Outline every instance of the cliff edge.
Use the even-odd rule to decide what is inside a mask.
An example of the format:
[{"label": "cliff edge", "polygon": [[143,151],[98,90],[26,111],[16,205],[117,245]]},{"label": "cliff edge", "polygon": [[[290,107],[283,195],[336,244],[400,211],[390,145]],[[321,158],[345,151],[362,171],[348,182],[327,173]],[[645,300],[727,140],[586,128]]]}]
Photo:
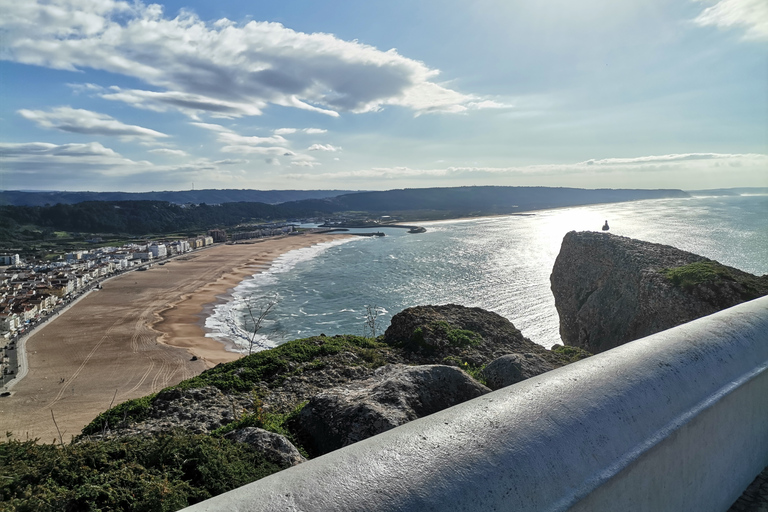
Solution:
[{"label": "cliff edge", "polygon": [[672,247],[604,233],[571,231],[565,235],[550,278],[551,286],[560,320],[560,333],[564,343],[597,353],[764,295],[768,294],[768,275],[758,277],[695,254]]}]

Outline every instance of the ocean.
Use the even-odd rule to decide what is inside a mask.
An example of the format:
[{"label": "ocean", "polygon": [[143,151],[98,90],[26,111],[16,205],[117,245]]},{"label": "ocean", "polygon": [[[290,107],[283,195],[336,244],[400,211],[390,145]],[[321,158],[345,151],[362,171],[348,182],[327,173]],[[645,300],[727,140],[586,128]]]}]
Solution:
[{"label": "ocean", "polygon": [[254,343],[255,350],[273,347],[285,341],[313,335],[365,334],[368,305],[378,313],[376,334],[383,333],[395,313],[415,305],[452,303],[484,308],[506,317],[531,340],[546,347],[560,342],[558,318],[550,288],[549,277],[564,235],[570,231],[599,230],[607,219],[612,234],[674,246],[757,275],[768,274],[768,195],[743,196],[649,200],[546,210],[506,216],[419,223],[428,229],[424,234],[409,234],[401,228],[384,228],[385,237],[356,237],[292,251],[278,258],[268,270],[238,284],[229,302],[216,307],[206,321],[208,336],[233,343],[246,353],[253,324],[246,302],[256,317],[270,302],[275,303],[262,323]]}]

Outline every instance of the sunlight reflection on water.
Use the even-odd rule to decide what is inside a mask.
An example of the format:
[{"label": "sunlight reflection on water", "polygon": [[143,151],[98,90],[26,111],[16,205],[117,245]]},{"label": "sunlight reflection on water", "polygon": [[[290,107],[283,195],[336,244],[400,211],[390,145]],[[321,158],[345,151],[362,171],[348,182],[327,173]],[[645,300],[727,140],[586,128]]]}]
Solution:
[{"label": "sunlight reflection on water", "polygon": [[560,342],[558,319],[550,289],[549,276],[564,235],[571,230],[599,230],[607,218],[613,234],[676,246],[758,275],[768,271],[768,196],[745,197],[670,199],[555,209],[524,215],[426,223],[427,233],[413,235],[396,228],[386,229],[386,238],[362,238],[294,254],[290,253],[279,259],[271,270],[237,286],[232,303],[218,307],[206,324],[216,335],[231,338],[244,328],[239,303],[243,297],[279,295],[281,300],[262,332],[275,333],[261,340],[269,347],[281,341],[317,334],[362,334],[365,304],[375,304],[381,308],[381,334],[394,313],[413,305],[455,303],[492,310],[511,320],[528,338],[547,347]]}]

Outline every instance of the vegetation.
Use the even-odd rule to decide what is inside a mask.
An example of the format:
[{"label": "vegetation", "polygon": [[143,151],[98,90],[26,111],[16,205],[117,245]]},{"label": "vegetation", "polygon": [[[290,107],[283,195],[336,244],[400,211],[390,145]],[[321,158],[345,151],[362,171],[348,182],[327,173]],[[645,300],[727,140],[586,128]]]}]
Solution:
[{"label": "vegetation", "polygon": [[264,411],[259,400],[257,401],[254,413],[245,415],[237,420],[222,427],[212,432],[211,435],[216,436],[223,436],[230,432],[248,427],[255,427],[259,428],[282,435],[288,439],[299,451],[305,457],[309,457],[307,450],[303,447],[300,439],[288,426],[292,420],[296,418],[307,403],[303,402],[299,404],[292,410],[286,413],[273,413]]},{"label": "vegetation", "polygon": [[73,204],[57,204],[53,206],[0,206],[0,229],[10,232],[29,230],[28,226],[37,226],[43,235],[50,237],[56,231],[99,233],[126,233],[130,234],[165,233],[189,230],[207,230],[215,227],[232,226],[248,222],[280,220],[293,217],[309,216],[324,211],[331,211],[329,204],[321,201],[309,200],[304,202],[279,205],[239,202],[216,205],[198,204],[185,206],[159,201],[92,201]]},{"label": "vegetation", "polygon": [[[384,365],[387,361],[385,355],[389,350],[388,345],[369,338],[348,335],[330,337],[320,336],[291,341],[269,350],[261,351],[224,365],[220,365],[168,389],[191,389],[213,386],[224,392],[252,392],[258,383],[263,382],[270,386],[278,385],[287,377],[301,373],[307,370],[318,369],[325,365],[324,359],[344,351],[354,353],[368,366],[372,368]],[[158,395],[154,394],[145,397],[129,400],[101,414],[82,430],[83,435],[93,435],[101,433],[108,427],[113,429],[127,423],[133,423],[147,418],[150,407]],[[268,416],[259,417],[259,406],[253,419],[261,423],[251,425],[282,433],[270,427],[276,420]]]},{"label": "vegetation", "polygon": [[464,371],[475,380],[482,384],[487,386],[487,381],[482,372],[486,365],[475,365],[456,356],[447,356],[442,360],[442,364],[458,367]]},{"label": "vegetation", "polygon": [[662,273],[677,286],[687,288],[707,282],[723,279],[734,280],[728,268],[714,261],[700,261],[679,267],[664,269]]},{"label": "vegetation", "polygon": [[386,361],[380,354],[388,350],[387,345],[370,338],[348,335],[330,337],[319,336],[291,341],[272,349],[259,352],[227,364],[215,367],[194,378],[184,381],[175,387],[182,389],[190,389],[208,386],[213,386],[225,392],[232,391],[244,392],[251,391],[258,382],[265,382],[270,386],[280,384],[284,378],[302,371],[309,365],[317,364],[319,359],[346,351],[356,354],[373,367],[380,366]]},{"label": "vegetation", "polygon": [[565,357],[566,361],[569,363],[571,363],[594,355],[580,347],[570,346],[556,345],[551,348],[552,352],[559,354]]},{"label": "vegetation", "polygon": [[147,396],[126,401],[100,414],[89,424],[81,431],[85,435],[91,435],[98,434],[106,430],[128,422],[132,423],[141,421],[147,418],[151,405],[157,394],[152,394]]},{"label": "vegetation", "polygon": [[[303,397],[287,404],[284,410],[263,406],[262,399],[271,388],[278,388],[286,378],[310,372],[358,365],[372,369],[400,359],[399,350],[373,338],[347,335],[330,337],[319,336],[291,341],[272,349],[255,353],[233,362],[218,366],[168,389],[191,389],[213,386],[225,393],[252,393],[254,407],[208,435],[198,435],[176,430],[157,435],[132,436],[94,441],[89,438],[148,418],[157,394],[125,402],[101,414],[69,445],[58,446],[11,439],[0,445],[0,512],[88,510],[165,511],[177,510],[283,469],[268,460],[252,446],[228,440],[227,433],[247,427],[257,427],[283,435],[306,457],[308,453],[296,428],[296,419],[306,404]],[[431,332],[453,347],[472,347],[483,341],[477,332],[456,328],[443,320],[424,325],[422,333]],[[482,367],[457,355],[445,357],[442,362],[462,369],[483,384]],[[574,347],[559,347],[554,350],[567,357],[582,358],[586,352]]]},{"label": "vegetation", "polygon": [[263,477],[281,469],[248,445],[229,441],[220,437],[175,432],[153,437],[136,437],[104,441],[75,443],[62,447],[12,439],[0,444],[0,512],[37,512],[71,510],[94,511],[120,510],[129,511],[174,511]]},{"label": "vegetation", "polygon": [[483,340],[481,335],[471,330],[459,329],[444,321],[434,321],[423,328],[420,327],[414,330],[411,342],[415,343],[419,346],[426,347],[429,345],[426,340],[433,337],[440,339],[448,339],[448,346],[457,347],[467,347],[479,345]]}]

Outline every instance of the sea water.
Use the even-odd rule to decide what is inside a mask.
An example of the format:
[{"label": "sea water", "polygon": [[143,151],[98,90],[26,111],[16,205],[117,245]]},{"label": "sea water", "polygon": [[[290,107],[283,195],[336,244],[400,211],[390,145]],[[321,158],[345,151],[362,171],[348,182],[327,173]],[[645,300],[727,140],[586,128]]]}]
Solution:
[{"label": "sea water", "polygon": [[[255,349],[270,348],[290,339],[322,334],[371,334],[366,324],[368,306],[377,311],[376,335],[384,332],[393,314],[415,305],[451,303],[484,308],[508,318],[525,336],[546,347],[560,342],[559,320],[548,280],[564,235],[571,230],[599,230],[607,219],[612,234],[669,245],[701,255],[754,274],[768,274],[768,195],[661,199],[547,210],[507,216],[421,223],[428,231],[410,235],[405,229],[384,228],[385,237],[354,237],[293,251],[278,257],[268,270],[240,283],[229,302],[216,307],[206,323],[210,336],[233,342],[246,352],[253,338]],[[270,303],[274,304],[253,337],[253,321]]]}]

